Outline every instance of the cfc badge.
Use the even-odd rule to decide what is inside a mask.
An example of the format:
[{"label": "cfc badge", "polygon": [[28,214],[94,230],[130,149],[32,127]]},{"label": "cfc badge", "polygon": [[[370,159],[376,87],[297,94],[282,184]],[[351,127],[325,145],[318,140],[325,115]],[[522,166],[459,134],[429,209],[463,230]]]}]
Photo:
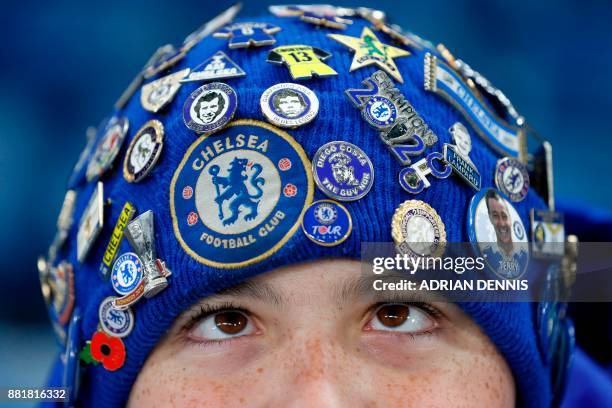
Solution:
[{"label": "cfc badge", "polygon": [[313,192],[312,176],[307,156],[299,144],[288,134],[262,122],[251,120],[237,120],[213,137],[202,136],[188,149],[174,175],[170,186],[170,203],[175,235],[186,252],[200,263],[222,268],[237,268],[258,262],[272,255],[296,232],[305,209],[312,202]]},{"label": "cfc badge", "polygon": [[321,200],[313,203],[305,212],[302,223],[302,228],[305,235],[312,241],[323,246],[335,246],[340,244],[346,240],[350,234],[352,229],[352,220],[349,212],[343,205],[331,200]]},{"label": "cfc badge", "polygon": [[530,183],[529,176],[526,166],[517,159],[506,157],[498,160],[495,175],[495,181],[498,188],[514,202],[520,202],[525,198],[528,192]]},{"label": "cfc badge", "polygon": [[136,254],[129,252],[118,257],[114,264],[111,275],[111,279],[112,285],[116,292],[121,295],[125,295],[133,291],[139,284],[143,277],[143,264]]}]

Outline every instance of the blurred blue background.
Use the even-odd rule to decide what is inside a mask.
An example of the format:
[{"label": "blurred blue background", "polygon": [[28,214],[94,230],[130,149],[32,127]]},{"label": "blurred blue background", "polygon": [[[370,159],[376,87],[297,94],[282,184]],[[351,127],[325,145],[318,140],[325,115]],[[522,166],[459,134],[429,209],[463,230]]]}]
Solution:
[{"label": "blurred blue background", "polygon": [[[233,3],[220,1],[126,1],[83,2],[58,0],[35,2],[4,2],[0,16],[0,223],[0,363],[0,385],[40,385],[56,348],[40,294],[35,264],[37,255],[44,253],[55,232],[55,222],[63,198],[66,179],[85,143],[85,128],[98,123],[155,49],[165,43],[179,44],[188,33]],[[443,42],[454,54],[467,62],[505,92],[534,128],[554,144],[557,199],[576,199],[606,209],[612,209],[612,190],[608,181],[609,152],[612,147],[612,83],[609,72],[612,62],[610,43],[612,36],[612,2],[567,0],[545,1],[463,0],[434,0],[405,2],[380,0],[364,2],[340,1],[336,5],[375,7],[386,11],[393,22],[434,42]],[[241,16],[263,12],[270,2],[246,1]]]}]

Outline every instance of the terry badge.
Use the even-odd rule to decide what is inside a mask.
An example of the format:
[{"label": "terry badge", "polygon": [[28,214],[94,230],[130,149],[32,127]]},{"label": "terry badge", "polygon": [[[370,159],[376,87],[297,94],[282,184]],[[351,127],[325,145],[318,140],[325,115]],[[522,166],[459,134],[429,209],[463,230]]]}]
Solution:
[{"label": "terry badge", "polygon": [[478,193],[472,198],[468,211],[468,235],[477,252],[481,254],[489,268],[499,277],[507,279],[515,279],[521,277],[526,270],[529,259],[526,234],[523,223],[518,213],[509,200],[496,190],[489,188]]},{"label": "terry badge", "polygon": [[266,123],[252,120],[237,120],[213,137],[200,137],[191,145],[173,176],[170,189],[171,214],[176,237],[185,251],[198,262],[220,268],[236,268],[252,264],[270,256],[282,247],[297,230],[306,207],[312,202],[313,186],[309,160],[301,146],[288,134]]},{"label": "terry badge", "polygon": [[302,229],[305,235],[312,241],[323,246],[335,246],[340,244],[346,240],[352,231],[352,219],[349,212],[343,205],[331,200],[319,200],[309,206],[304,215],[302,222]]},{"label": "terry badge", "polygon": [[449,163],[454,171],[476,191],[480,191],[481,181],[481,176],[476,167],[468,155],[472,149],[471,138],[467,129],[461,122],[456,122],[449,130],[453,138],[454,144],[443,144],[443,152],[444,160]]},{"label": "terry badge", "polygon": [[133,313],[130,309],[120,310],[113,307],[113,302],[116,297],[114,296],[109,296],[101,302],[98,313],[100,326],[105,333],[111,336],[122,338],[128,336],[132,331],[134,324],[134,317]]},{"label": "terry badge", "polygon": [[205,81],[209,81],[242,77],[247,74],[232,60],[222,51],[217,51],[214,55],[192,70],[190,74],[180,82]]},{"label": "terry badge", "polygon": [[92,158],[91,158],[86,171],[87,182],[92,181],[100,176],[110,169],[122,145],[128,130],[128,119],[125,117],[112,117],[107,123],[105,127],[104,132],[101,138],[98,142]]},{"label": "terry badge", "polygon": [[79,224],[77,235],[77,258],[79,262],[83,262],[85,258],[99,234],[103,226],[104,216],[103,182],[98,182],[81,218]]},{"label": "terry badge", "polygon": [[181,86],[181,80],[189,73],[191,69],[187,68],[151,82],[142,86],[141,93],[141,103],[144,109],[153,113],[157,113],[169,103],[170,103]]},{"label": "terry badge", "polygon": [[277,126],[281,127],[294,128],[310,122],[314,119],[318,112],[319,108],[319,101],[315,93],[306,87],[298,84],[288,83],[279,83],[265,90],[260,99],[260,105],[262,112],[268,121]]},{"label": "terry badge", "polygon": [[325,77],[337,75],[337,72],[323,62],[331,57],[332,54],[322,49],[305,45],[288,45],[274,48],[268,53],[267,62],[275,64],[283,64],[287,66],[293,80],[303,80],[310,79],[314,75],[318,77]]},{"label": "terry badge", "polygon": [[355,201],[365,196],[371,189],[374,179],[374,168],[368,156],[358,147],[348,142],[342,141],[332,141],[320,147],[315,154],[312,161],[312,169],[315,181],[320,190],[331,198],[341,201]]},{"label": "terry badge", "polygon": [[257,47],[270,45],[274,44],[277,40],[271,35],[281,30],[281,28],[267,23],[249,23],[236,23],[228,25],[213,34],[214,38],[229,38],[229,48],[245,48],[251,46]]},{"label": "terry badge", "polygon": [[152,120],[148,122],[139,130],[130,144],[124,161],[123,174],[126,181],[133,183],[140,181],[149,174],[154,167],[158,160],[163,146],[164,129],[162,123],[156,120]]},{"label": "terry badge", "polygon": [[562,258],[565,254],[565,239],[564,218],[563,214],[558,212],[538,209],[531,209],[530,213],[531,223],[532,251],[534,256],[542,258],[551,257],[555,257]]},{"label": "terry badge", "polygon": [[237,96],[233,88],[223,83],[215,82],[200,87],[193,91],[184,104],[183,109],[183,119],[186,126],[190,129],[197,133],[211,133],[223,127],[232,119],[237,108]]},{"label": "terry badge", "polygon": [[328,34],[329,37],[343,44],[351,49],[355,54],[350,68],[350,72],[363,67],[374,64],[375,65],[389,74],[398,82],[403,83],[402,77],[393,59],[394,58],[411,55],[408,51],[382,43],[369,28],[365,26],[360,37],[352,37],[344,35],[334,34]]},{"label": "terry badge", "polygon": [[378,130],[381,139],[400,163],[405,166],[411,164],[410,157],[420,155],[426,148],[436,143],[438,138],[412,106],[395,86],[387,74],[379,70],[363,81],[366,89],[347,89],[345,93],[353,105],[361,110],[363,118],[374,128]]},{"label": "terry badge", "polygon": [[412,257],[439,257],[444,253],[446,242],[446,234],[444,224],[436,211],[425,202],[418,200],[406,200],[396,210],[392,219],[392,236],[395,242],[398,253],[402,254],[406,254]]},{"label": "terry badge", "polygon": [[495,173],[495,182],[500,191],[507,195],[513,202],[521,202],[526,196],[529,189],[529,175],[526,166],[516,159],[506,157],[498,160]]}]

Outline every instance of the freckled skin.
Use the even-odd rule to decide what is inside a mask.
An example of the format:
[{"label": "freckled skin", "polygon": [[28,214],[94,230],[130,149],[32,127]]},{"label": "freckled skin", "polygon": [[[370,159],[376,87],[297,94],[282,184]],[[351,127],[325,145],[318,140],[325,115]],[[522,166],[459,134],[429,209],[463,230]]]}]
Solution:
[{"label": "freckled skin", "polygon": [[510,369],[495,347],[472,320],[452,304],[434,303],[444,316],[435,318],[438,325],[430,334],[401,335],[384,330],[365,330],[370,302],[357,300],[350,304],[338,305],[332,288],[340,282],[360,273],[360,263],[347,260],[325,260],[319,262],[290,266],[263,275],[255,279],[264,281],[287,294],[288,303],[281,308],[256,300],[246,300],[239,305],[252,313],[257,332],[217,344],[201,344],[185,341],[180,330],[185,319],[181,316],[153,351],[141,371],[132,390],[128,404],[131,408],[176,406],[185,407],[441,407],[515,407],[515,385]]}]

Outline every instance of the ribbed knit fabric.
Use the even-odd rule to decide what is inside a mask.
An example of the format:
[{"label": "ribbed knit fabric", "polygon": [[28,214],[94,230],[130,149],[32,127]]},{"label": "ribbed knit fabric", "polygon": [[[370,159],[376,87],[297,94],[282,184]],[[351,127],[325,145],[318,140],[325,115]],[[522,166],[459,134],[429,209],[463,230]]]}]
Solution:
[{"label": "ribbed knit fabric", "polygon": [[[362,80],[373,73],[377,68],[369,67],[348,73],[354,53],[345,46],[327,37],[330,32],[359,37],[363,27],[371,25],[359,17],[344,31],[316,27],[293,17],[278,18],[268,13],[256,18],[241,18],[236,21],[266,22],[283,28],[275,35],[278,45],[303,44],[321,48],[334,54],[326,63],[338,72],[338,76],[301,82],[317,94],[321,105],[318,116],[309,124],[287,131],[302,145],[310,160],[320,145],[333,140],[345,140],[357,145],[370,157],[375,169],[374,187],[365,198],[345,204],[353,219],[354,229],[347,241],[336,247],[321,247],[308,240],[300,230],[274,255],[260,263],[241,269],[215,269],[197,262],[184,251],[174,235],[169,204],[169,189],[172,176],[187,149],[198,137],[183,124],[182,107],[189,94],[203,83],[185,82],[170,105],[156,115],[145,111],[140,104],[140,91],[136,92],[124,109],[114,113],[128,116],[130,127],[126,141],[116,161],[116,169],[104,178],[104,196],[113,200],[105,215],[105,226],[85,262],[80,265],[76,258],[76,227],[72,227],[68,243],[58,257],[75,264],[76,303],[83,313],[81,337],[89,340],[98,326],[98,306],[104,298],[114,294],[111,283],[100,279],[98,268],[115,222],[125,201],[133,202],[140,213],[150,209],[154,211],[157,254],[172,271],[168,288],[152,299],[142,300],[134,306],[135,326],[132,333],[124,339],[128,361],[116,372],[108,372],[100,365],[87,367],[79,398],[80,405],[95,407],[117,407],[125,404],[136,377],[153,347],[179,314],[200,298],[280,266],[325,257],[346,257],[359,259],[361,242],[391,242],[390,224],[394,209],[406,199],[418,199],[427,202],[438,212],[446,227],[448,242],[467,242],[466,221],[469,201],[475,192],[455,175],[443,180],[431,178],[432,186],[416,196],[402,191],[397,178],[401,167],[343,93],[347,88],[362,88]],[[460,305],[482,328],[505,357],[514,374],[520,404],[529,407],[547,407],[551,400],[549,374],[542,362],[536,342],[533,305],[521,303],[466,303]],[[186,57],[167,72],[173,72],[189,67],[194,68],[219,50],[223,51],[247,73],[247,77],[225,80],[238,94],[238,106],[235,118],[265,121],[259,106],[259,99],[264,90],[277,83],[293,82],[286,67],[270,64],[266,60],[270,47],[229,50],[227,40],[207,37],[192,49]],[[457,121],[468,124],[455,108],[423,88],[424,50],[409,49],[413,55],[394,59],[405,81],[398,87],[439,138],[438,143],[425,152],[442,151],[442,143],[452,143],[449,127]],[[139,184],[129,184],[123,179],[120,167],[124,159],[126,148],[138,129],[149,119],[159,119],[165,127],[164,147],[158,164],[149,176]],[[498,156],[469,125],[473,146],[471,157],[482,175],[483,188],[494,186],[493,175]],[[525,200],[514,205],[526,226],[530,208],[545,208],[544,202],[531,190]],[[79,219],[96,184],[84,183],[75,187],[78,193],[75,220]],[[59,384],[61,369],[57,368],[49,384]],[[380,32],[375,33],[383,43],[392,44],[391,38]],[[315,200],[325,198],[321,191],[315,190]],[[120,253],[129,250],[129,245],[123,241]]]}]

